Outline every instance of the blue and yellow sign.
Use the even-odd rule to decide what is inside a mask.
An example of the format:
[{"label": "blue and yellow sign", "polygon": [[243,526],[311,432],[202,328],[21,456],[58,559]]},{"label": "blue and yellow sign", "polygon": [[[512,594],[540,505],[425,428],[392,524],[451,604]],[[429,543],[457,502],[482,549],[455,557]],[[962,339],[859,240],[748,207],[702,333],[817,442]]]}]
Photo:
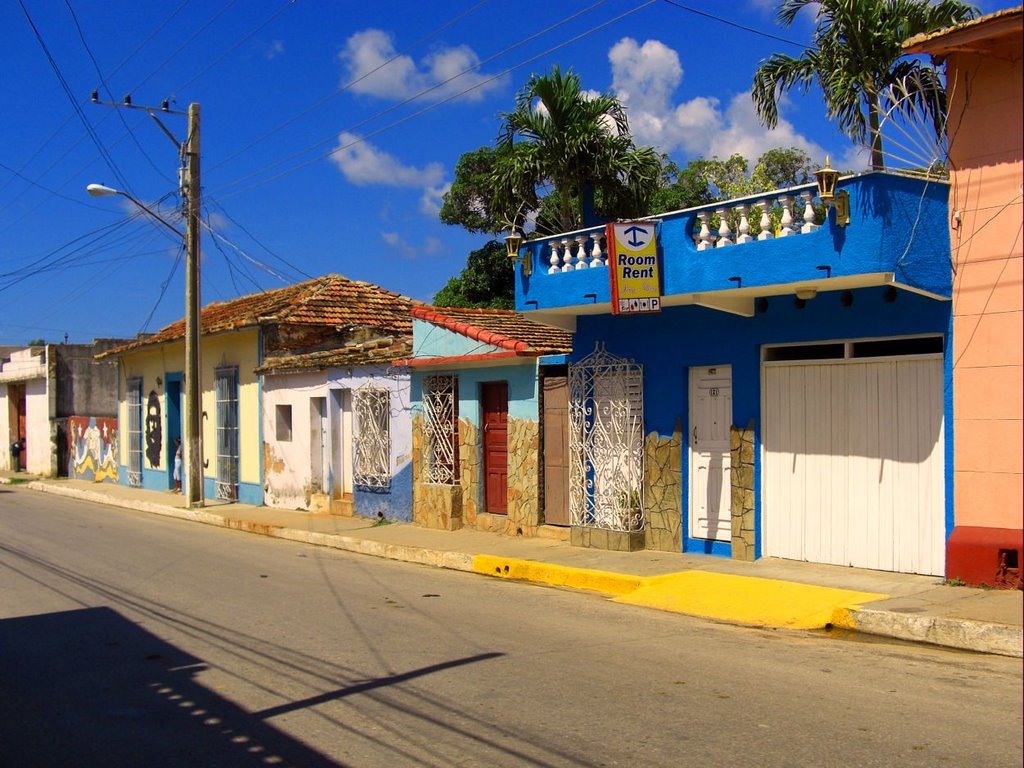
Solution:
[{"label": "blue and yellow sign", "polygon": [[656,222],[649,221],[607,223],[606,234],[607,238],[613,314],[660,312],[660,272],[657,255]]}]

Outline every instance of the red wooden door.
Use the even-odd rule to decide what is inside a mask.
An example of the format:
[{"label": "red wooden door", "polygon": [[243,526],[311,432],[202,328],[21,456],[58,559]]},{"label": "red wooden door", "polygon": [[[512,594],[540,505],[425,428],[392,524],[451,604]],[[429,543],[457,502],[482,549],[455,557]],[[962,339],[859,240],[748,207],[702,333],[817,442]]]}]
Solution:
[{"label": "red wooden door", "polygon": [[507,438],[508,406],[508,382],[494,382],[482,384],[483,419],[484,512],[496,514],[507,514],[508,443]]},{"label": "red wooden door", "polygon": [[21,471],[25,471],[27,464],[27,432],[26,401],[24,385],[9,386],[9,395],[13,395],[14,399],[16,414],[17,434],[15,438],[20,444],[20,450],[18,454],[18,465]]}]

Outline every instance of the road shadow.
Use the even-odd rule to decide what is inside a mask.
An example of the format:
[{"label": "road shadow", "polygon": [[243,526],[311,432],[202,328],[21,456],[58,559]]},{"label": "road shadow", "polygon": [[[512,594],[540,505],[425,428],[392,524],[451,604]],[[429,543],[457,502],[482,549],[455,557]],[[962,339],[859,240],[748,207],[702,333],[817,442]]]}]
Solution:
[{"label": "road shadow", "polygon": [[152,768],[207,765],[224,766],[299,766],[313,768],[339,765],[267,723],[264,715],[249,713],[197,683],[196,676],[206,668],[202,661],[171,645],[108,608],[88,609],[0,620],[0,766],[145,766]]}]

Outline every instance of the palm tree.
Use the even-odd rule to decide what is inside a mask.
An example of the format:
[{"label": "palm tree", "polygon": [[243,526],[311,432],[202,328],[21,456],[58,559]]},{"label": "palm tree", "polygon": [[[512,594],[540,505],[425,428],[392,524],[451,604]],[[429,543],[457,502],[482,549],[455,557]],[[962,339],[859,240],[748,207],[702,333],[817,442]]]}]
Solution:
[{"label": "palm tree", "polygon": [[661,160],[650,147],[636,148],[629,133],[624,106],[612,94],[589,95],[582,90],[579,77],[571,71],[563,74],[556,65],[548,75],[534,75],[517,95],[515,110],[502,115],[502,126],[498,141],[499,155],[492,174],[494,189],[494,210],[502,210],[511,221],[524,212],[538,210],[542,204],[538,188],[554,187],[558,222],[566,231],[578,225],[595,191],[605,215],[626,217],[644,214],[660,178]]},{"label": "palm tree", "polygon": [[881,115],[886,105],[885,90],[891,87],[901,88],[914,106],[925,113],[939,135],[945,118],[945,94],[939,74],[934,68],[917,60],[901,59],[903,41],[917,34],[926,33],[974,18],[976,9],[957,0],[941,0],[933,5],[926,0],[783,0],[777,10],[777,21],[787,28],[805,6],[817,6],[817,24],[812,45],[797,58],[775,53],[762,63],[754,75],[752,97],[758,116],[765,125],[773,129],[778,123],[778,100],[783,92],[798,85],[804,93],[815,80],[823,91],[829,117],[837,119],[841,131],[856,142],[864,142],[866,132],[870,134],[872,169],[884,168],[882,140],[879,131]]}]

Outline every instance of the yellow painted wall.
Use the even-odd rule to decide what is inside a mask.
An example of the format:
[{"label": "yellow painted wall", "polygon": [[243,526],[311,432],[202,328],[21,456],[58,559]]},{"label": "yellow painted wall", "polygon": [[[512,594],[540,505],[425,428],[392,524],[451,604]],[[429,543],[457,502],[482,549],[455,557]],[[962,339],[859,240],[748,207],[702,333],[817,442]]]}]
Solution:
[{"label": "yellow painted wall", "polygon": [[[141,395],[143,407],[143,465],[145,469],[163,470],[167,468],[166,445],[161,448],[160,461],[157,466],[152,466],[146,456],[145,431],[146,404],[150,391],[156,391],[163,405],[165,391],[164,384],[167,371],[178,371],[182,369],[183,354],[181,345],[178,345],[177,362],[172,350],[165,348],[136,352],[122,358],[120,367],[118,420],[120,437],[119,442],[119,464],[128,465],[128,425],[127,382],[136,376],[142,379]],[[162,442],[166,444],[166,413],[162,413]]]},{"label": "yellow painted wall", "polygon": [[[207,463],[203,476],[212,479],[216,477],[216,412],[215,371],[221,367],[237,368],[239,408],[239,482],[259,485],[263,482],[260,473],[260,412],[258,376],[253,372],[259,362],[259,332],[256,328],[202,338],[201,359],[201,393],[202,411],[208,415],[202,421],[204,459]],[[184,369],[184,342],[178,342],[125,355],[121,362],[119,421],[122,433],[127,436],[127,405],[126,386],[129,378],[142,376],[143,415],[149,391],[155,390],[162,400],[165,392],[164,382],[168,373],[181,373]],[[119,446],[120,462],[125,465],[128,461],[126,439],[122,439]],[[144,466],[148,469],[166,469],[167,458],[163,451],[159,467],[151,467],[144,454]],[[166,422],[163,427],[166,436]]]}]

